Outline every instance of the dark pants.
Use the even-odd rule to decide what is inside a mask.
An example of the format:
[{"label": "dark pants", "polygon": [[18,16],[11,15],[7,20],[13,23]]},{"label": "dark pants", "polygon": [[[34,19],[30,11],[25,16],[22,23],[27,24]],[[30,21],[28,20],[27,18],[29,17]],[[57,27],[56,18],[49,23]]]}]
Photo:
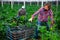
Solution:
[{"label": "dark pants", "polygon": [[43,26],[46,26],[48,32],[49,30],[49,26],[47,22],[44,22],[38,21],[37,25],[38,23],[38,26],[36,28],[36,38],[38,38],[38,34],[39,32],[37,31],[41,30],[39,28]]}]

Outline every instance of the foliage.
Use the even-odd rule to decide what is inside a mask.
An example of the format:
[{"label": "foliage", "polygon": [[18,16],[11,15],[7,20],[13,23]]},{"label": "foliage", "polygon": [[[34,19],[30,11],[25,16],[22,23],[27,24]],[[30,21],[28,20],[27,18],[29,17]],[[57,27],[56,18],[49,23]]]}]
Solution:
[{"label": "foliage", "polygon": [[[19,8],[21,8],[22,4],[19,5],[15,4],[14,3],[14,7],[15,8],[11,9],[10,4],[6,4],[8,5],[4,4],[4,7],[0,7],[0,36],[1,34],[0,39],[5,40],[2,38],[5,38],[6,34],[5,35],[6,30],[6,26],[4,25],[11,25],[9,26],[13,27],[17,26],[16,22],[18,21],[17,17],[16,19],[18,12]],[[52,40],[60,40],[59,39],[60,37],[59,36],[56,31],[55,31],[57,27],[60,28],[59,25],[60,27],[60,16],[59,18],[60,14],[59,15],[60,11],[58,10],[57,14],[56,12],[56,7],[54,6],[52,6],[53,14],[54,12],[54,20],[56,21],[56,25],[54,25],[52,30],[49,31],[51,32],[47,32],[45,26],[41,27],[41,30],[40,30],[42,33],[41,37],[46,40],[49,38]],[[33,24],[34,28],[36,25],[35,23],[38,21],[36,20],[35,19],[37,19],[37,15],[36,17],[33,22],[31,23],[32,22],[28,22],[28,20],[34,12],[35,12],[41,7],[39,6],[33,5],[29,6],[31,5],[26,5],[26,9],[27,13],[26,18],[25,20],[25,16],[22,16],[19,18],[19,25],[27,25],[28,27],[32,26]],[[60,5],[58,8],[59,10]],[[55,18],[56,15],[58,16],[56,17]],[[16,20],[13,19],[14,17],[15,19]],[[53,38],[54,38],[55,39],[53,39]],[[32,25],[31,25],[31,24],[32,24]]]}]

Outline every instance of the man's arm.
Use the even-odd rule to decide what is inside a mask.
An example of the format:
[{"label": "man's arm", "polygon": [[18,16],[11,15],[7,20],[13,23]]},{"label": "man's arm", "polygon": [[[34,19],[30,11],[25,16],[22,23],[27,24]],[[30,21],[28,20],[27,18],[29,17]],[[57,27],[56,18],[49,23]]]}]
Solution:
[{"label": "man's arm", "polygon": [[51,22],[53,19],[53,13],[51,9],[50,11],[50,16]]},{"label": "man's arm", "polygon": [[32,16],[32,20],[34,17],[35,16],[38,14],[40,13],[38,12],[40,12],[42,8],[39,9],[39,10],[35,12]]},{"label": "man's arm", "polygon": [[51,9],[50,11],[50,16],[51,24],[54,24],[53,13]]},{"label": "man's arm", "polygon": [[29,20],[29,21],[33,22],[31,21],[34,19],[34,15],[35,17],[38,13],[39,15],[39,11],[40,12],[42,8],[41,8],[36,12],[35,12]]}]

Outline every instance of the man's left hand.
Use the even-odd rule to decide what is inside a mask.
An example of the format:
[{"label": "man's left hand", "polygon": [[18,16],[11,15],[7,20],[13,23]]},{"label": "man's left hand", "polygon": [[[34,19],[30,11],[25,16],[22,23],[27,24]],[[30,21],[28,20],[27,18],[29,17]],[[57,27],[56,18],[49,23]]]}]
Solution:
[{"label": "man's left hand", "polygon": [[52,26],[54,24],[54,20],[52,20],[51,22]]}]

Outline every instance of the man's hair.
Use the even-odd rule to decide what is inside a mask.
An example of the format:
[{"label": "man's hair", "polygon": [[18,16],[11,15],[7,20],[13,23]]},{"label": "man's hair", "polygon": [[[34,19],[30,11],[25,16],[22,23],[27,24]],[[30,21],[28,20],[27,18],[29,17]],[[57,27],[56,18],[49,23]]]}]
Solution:
[{"label": "man's hair", "polygon": [[44,6],[48,6],[49,9],[51,9],[51,3],[50,2],[46,2],[44,5]]}]

